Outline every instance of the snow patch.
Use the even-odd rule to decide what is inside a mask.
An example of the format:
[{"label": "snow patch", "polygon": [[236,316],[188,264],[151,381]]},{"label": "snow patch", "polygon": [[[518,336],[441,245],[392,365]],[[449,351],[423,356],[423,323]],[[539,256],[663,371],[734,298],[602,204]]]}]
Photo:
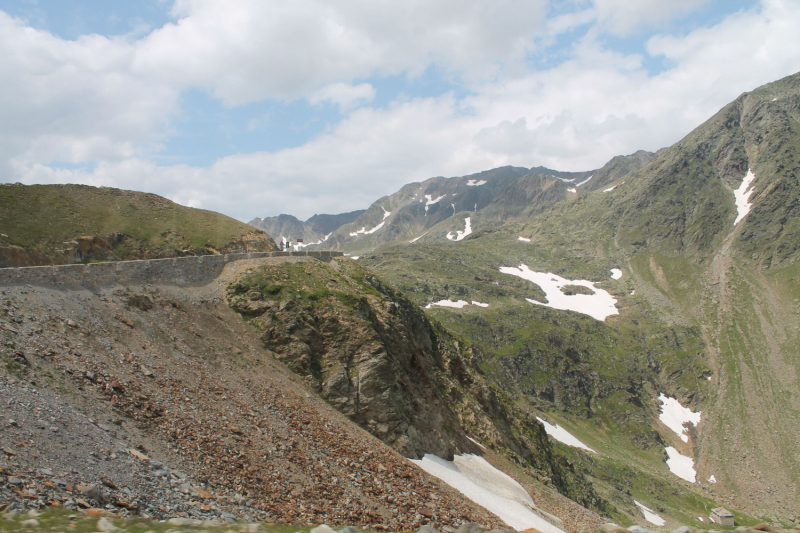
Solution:
[{"label": "snow patch", "polygon": [[359,256],[351,256],[351,259],[356,260],[357,260],[361,257]]},{"label": "snow patch", "polygon": [[472,233],[471,222],[471,217],[465,217],[465,231],[456,231],[455,235],[452,234],[452,232],[448,232],[447,236],[448,240],[459,241],[463,239]]},{"label": "snow patch", "polygon": [[426,232],[419,236],[407,242],[412,243],[413,243],[425,236],[428,232],[426,230]]},{"label": "snow patch", "polygon": [[449,300],[442,300],[430,303],[425,306],[426,309],[429,309],[435,306],[441,307],[462,308],[469,305],[473,305],[481,307],[487,307],[490,305],[487,303],[483,303],[475,301],[469,302],[462,300],[453,301]]},{"label": "snow patch", "polygon": [[487,449],[485,447],[474,439],[468,436],[467,437],[469,440],[483,449]]},{"label": "snow patch", "polygon": [[677,399],[668,397],[661,392],[659,399],[662,403],[659,419],[669,428],[679,436],[683,442],[688,442],[688,435],[684,424],[691,424],[696,427],[700,422],[702,413],[701,411],[694,413],[688,408],[683,407]]},{"label": "snow patch", "polygon": [[[543,273],[532,271],[522,263],[519,268],[511,267],[500,267],[500,272],[517,276],[539,285],[545,293],[548,303],[544,303],[531,299],[526,298],[527,302],[561,310],[569,310],[585,314],[603,322],[608,316],[619,314],[615,306],[617,301],[607,291],[595,288],[594,283],[586,280],[569,280],[551,273]],[[581,294],[567,295],[562,292],[561,288],[566,285],[578,285],[591,289],[595,293],[590,295]]]},{"label": "snow patch", "polygon": [[749,168],[747,173],[738,189],[734,191],[735,200],[737,211],[737,216],[734,222],[734,226],[737,225],[750,211],[753,205],[749,202],[749,198],[753,191],[752,186],[755,176]]},{"label": "snow patch", "polygon": [[571,193],[577,193],[577,192],[576,188],[567,188],[567,191]]},{"label": "snow patch", "polygon": [[557,424],[554,425],[547,422],[538,416],[537,418],[544,426],[547,434],[551,436],[556,440],[564,444],[574,447],[580,448],[588,451],[596,454],[596,452],[584,444],[566,430]]},{"label": "snow patch", "polygon": [[635,294],[635,289],[633,289],[630,293],[631,296]]},{"label": "snow patch", "polygon": [[639,502],[635,500],[633,501],[642,512],[644,516],[645,520],[657,526],[664,526],[666,523],[664,519],[658,515],[653,511]]},{"label": "snow patch", "polygon": [[679,477],[689,482],[694,483],[696,480],[696,472],[694,468],[694,462],[692,458],[681,454],[673,447],[666,447],[666,451],[669,457],[666,462],[670,471]]},{"label": "snow patch", "polygon": [[294,246],[295,249],[301,249],[308,246],[322,244],[322,243],[327,241],[328,239],[332,234],[332,232],[327,235],[325,235],[322,239],[315,242],[307,243],[299,243]]},{"label": "snow patch", "polygon": [[577,187],[578,187],[586,183],[593,178],[594,175],[590,175],[587,179],[575,185]]},{"label": "snow patch", "polygon": [[386,219],[391,215],[391,212],[387,211],[381,205],[381,208],[384,212],[383,221],[373,228],[367,231],[365,225],[360,229],[354,232],[349,233],[350,236],[357,236],[361,234],[371,234],[377,231],[382,228],[385,224]]},{"label": "snow patch", "polygon": [[[446,196],[446,194],[438,197],[436,199],[432,199],[432,195],[428,194],[423,196],[428,200],[425,204],[425,210],[426,214],[427,214],[429,206],[437,203]],[[426,200],[420,200],[422,202]]]},{"label": "snow patch", "polygon": [[610,277],[615,280],[620,280],[623,274],[622,270],[618,268],[613,268],[609,271],[611,272],[611,276]]},{"label": "snow patch", "polygon": [[460,309],[470,304],[463,300],[459,300],[454,302],[449,300],[441,300],[439,301],[430,303],[424,307],[427,309],[431,308],[434,306],[445,307],[458,308]]},{"label": "snow patch", "polygon": [[471,179],[465,184],[468,186],[479,186],[483,185],[487,183],[487,181],[483,180],[475,181],[477,180]]},{"label": "snow patch", "polygon": [[519,241],[526,242],[531,242],[531,239],[529,238],[527,238],[520,236],[518,238]]},{"label": "snow patch", "polygon": [[440,479],[463,494],[472,501],[500,517],[509,527],[521,531],[532,527],[544,533],[563,533],[565,532],[534,513],[535,505],[530,496],[521,485],[508,475],[494,467],[481,457],[469,454],[454,457],[454,461],[449,461],[428,453],[420,460],[409,460],[430,474]]},{"label": "snow patch", "polygon": [[717,481],[714,475],[712,475],[708,478],[708,482],[714,484],[717,482]]}]

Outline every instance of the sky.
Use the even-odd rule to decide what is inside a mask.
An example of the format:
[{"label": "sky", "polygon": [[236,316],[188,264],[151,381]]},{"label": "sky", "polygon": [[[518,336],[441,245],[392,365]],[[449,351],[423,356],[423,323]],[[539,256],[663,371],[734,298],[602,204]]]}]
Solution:
[{"label": "sky", "polygon": [[152,192],[192,207],[215,210],[244,221],[287,212],[304,219],[316,213],[338,213],[366,207],[405,184],[435,176],[460,176],[505,165],[581,171],[600,167],[613,156],[672,145],[743,92],[800,71],[800,2],[793,0],[381,0],[0,0],[0,181],[30,184],[77,183]]}]

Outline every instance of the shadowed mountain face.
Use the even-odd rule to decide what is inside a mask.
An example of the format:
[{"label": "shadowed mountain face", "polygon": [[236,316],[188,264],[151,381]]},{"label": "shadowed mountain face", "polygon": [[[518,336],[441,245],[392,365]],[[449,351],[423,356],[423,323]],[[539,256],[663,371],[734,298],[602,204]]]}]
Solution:
[{"label": "shadowed mountain face", "polygon": [[351,212],[334,215],[322,214],[315,215],[304,222],[291,215],[283,214],[274,217],[256,218],[247,223],[274,236],[276,241],[281,242],[288,240],[295,242],[299,239],[303,239],[305,243],[321,242],[334,231],[341,226],[351,222],[363,214],[366,210],[358,210]]}]

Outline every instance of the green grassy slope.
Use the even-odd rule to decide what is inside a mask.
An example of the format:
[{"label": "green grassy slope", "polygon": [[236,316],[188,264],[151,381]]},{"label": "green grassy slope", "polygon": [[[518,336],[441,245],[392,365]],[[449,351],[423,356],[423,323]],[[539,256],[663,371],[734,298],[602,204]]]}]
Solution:
[{"label": "green grassy slope", "polygon": [[[746,93],[681,141],[628,175],[605,182],[613,191],[598,190],[559,202],[541,214],[493,228],[480,229],[459,243],[444,240],[389,246],[361,260],[422,304],[445,298],[490,303],[490,308],[432,309],[428,313],[481,346],[487,355],[482,367],[498,386],[504,386],[523,409],[546,413],[600,452],[598,457],[572,451],[597,482],[598,491],[632,519],[636,516],[634,498],[680,521],[703,515],[711,500],[771,520],[793,518],[798,512],[800,397],[796,392],[800,365],[798,259],[798,119],[800,115],[800,74]],[[532,269],[595,282],[616,297],[620,314],[599,322],[579,314],[531,305],[524,298],[537,299],[537,285],[499,273],[499,267],[524,264]],[[658,421],[658,395],[662,392],[703,413],[703,421],[692,439],[684,444]],[[668,472],[663,447],[672,446],[695,459],[699,482],[690,485]],[[756,174],[750,214],[736,226],[734,195],[749,167]],[[609,279],[610,267],[624,269],[622,280]]]},{"label": "green grassy slope", "polygon": [[[70,242],[80,236],[95,236],[105,239],[112,249],[83,255],[103,259],[127,259],[153,257],[165,257],[188,254],[251,250],[273,250],[275,242],[265,233],[219,213],[182,206],[157,195],[116,189],[74,185],[0,185],[0,234],[0,247],[6,248],[6,263],[16,257],[37,259],[42,264],[53,262],[71,262],[75,255],[64,256],[65,251],[76,246]],[[2,266],[23,266],[6,264]]]}]

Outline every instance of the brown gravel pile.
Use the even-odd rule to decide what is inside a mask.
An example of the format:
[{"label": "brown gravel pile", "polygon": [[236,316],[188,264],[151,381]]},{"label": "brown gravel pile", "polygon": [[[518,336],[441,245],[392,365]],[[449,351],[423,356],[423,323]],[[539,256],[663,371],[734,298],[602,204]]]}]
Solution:
[{"label": "brown gravel pile", "polygon": [[[199,289],[140,287],[93,292],[83,289],[68,291],[23,287],[4,290],[0,321],[5,339],[4,363],[9,374],[25,380],[26,387],[58,391],[59,402],[87,418],[50,413],[72,457],[50,471],[75,476],[52,488],[34,474],[45,459],[58,463],[54,450],[29,453],[44,436],[21,443],[15,434],[4,431],[1,445],[12,453],[4,473],[2,494],[8,506],[29,498],[14,491],[11,481],[23,474],[28,492],[35,486],[36,502],[75,503],[75,486],[98,485],[101,495],[87,505],[107,505],[117,512],[139,512],[158,517],[177,516],[198,517],[231,516],[277,522],[347,524],[376,529],[418,529],[422,524],[455,528],[470,521],[491,528],[504,526],[500,520],[425,473],[349,421],[310,392],[257,345],[243,321],[222,302]],[[120,466],[102,470],[74,466],[95,459],[90,448]],[[30,425],[41,413],[14,414]],[[74,448],[69,443],[84,440],[87,446]]]}]

